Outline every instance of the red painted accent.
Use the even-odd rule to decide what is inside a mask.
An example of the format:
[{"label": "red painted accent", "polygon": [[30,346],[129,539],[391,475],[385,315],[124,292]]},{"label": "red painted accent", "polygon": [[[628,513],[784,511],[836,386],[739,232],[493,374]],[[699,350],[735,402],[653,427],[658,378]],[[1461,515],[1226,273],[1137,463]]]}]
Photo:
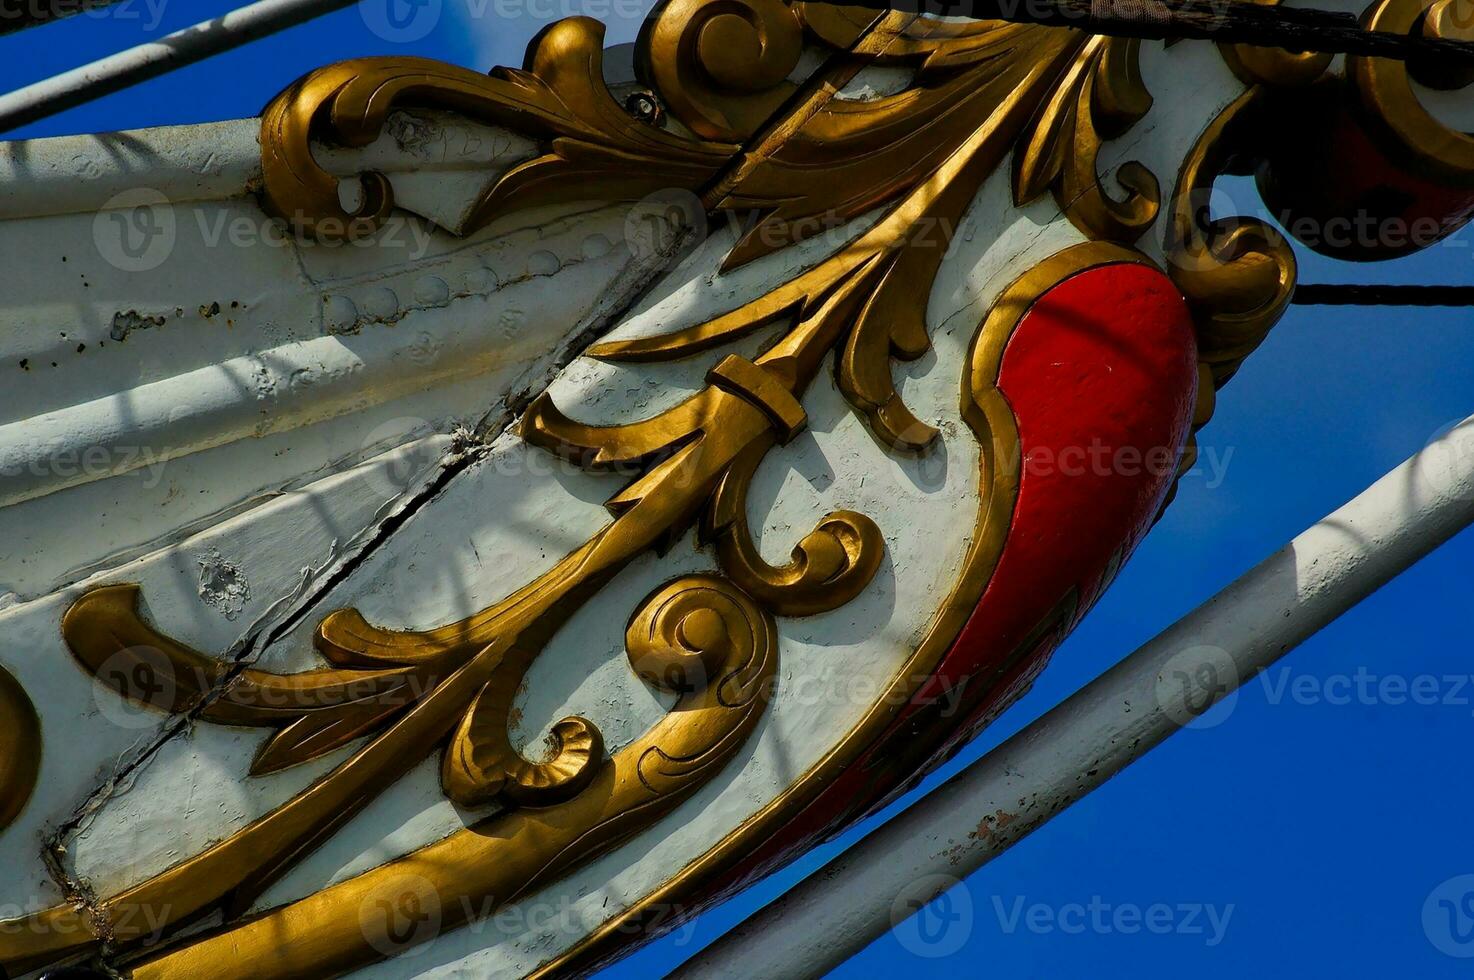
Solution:
[{"label": "red painted accent", "polygon": [[[1016,414],[1024,463],[1012,524],[998,566],[979,603],[932,680],[877,743],[826,788],[812,804],[726,877],[711,899],[773,869],[900,792],[1024,692],[1054,648],[1087,611],[1150,526],[1166,494],[1188,431],[1196,390],[1196,346],[1187,307],[1168,277],[1144,265],[1121,264],[1091,268],[1061,283],[1038,300],[1021,321],[1005,350],[998,385]],[[937,719],[937,699],[955,695],[971,677],[983,680],[966,714]],[[882,764],[899,750],[914,754],[915,773],[887,772]],[[1071,610],[1041,634],[1040,627],[1063,605]]]},{"label": "red painted accent", "polygon": [[1170,487],[1189,428],[1196,391],[1196,348],[1188,310],[1169,278],[1140,264],[1098,267],[1071,278],[1042,297],[1026,315],[1006,349],[998,384],[1018,418],[1024,465],[1017,505],[1004,553],[982,599],[941,666],[929,693],[995,666],[1031,636],[1057,604],[1079,596],[1072,613],[1035,644],[1040,656],[1024,657],[1038,670],[1047,654],[1094,604],[1114,573],[1149,528]]}]

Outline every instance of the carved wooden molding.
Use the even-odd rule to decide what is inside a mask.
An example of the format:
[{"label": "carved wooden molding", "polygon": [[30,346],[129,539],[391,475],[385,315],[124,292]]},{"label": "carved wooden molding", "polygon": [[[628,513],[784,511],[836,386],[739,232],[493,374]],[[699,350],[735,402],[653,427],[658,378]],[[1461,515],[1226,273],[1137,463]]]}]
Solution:
[{"label": "carved wooden molding", "polygon": [[[447,909],[493,911],[605,851],[673,809],[731,760],[760,719],[780,655],[774,618],[832,611],[862,596],[884,559],[883,528],[852,510],[820,515],[781,567],[759,556],[745,518],[747,490],[764,455],[805,428],[805,395],[831,361],[843,396],[890,452],[926,454],[939,436],[896,391],[891,362],[928,352],[927,303],[951,239],[982,184],[1012,156],[1011,191],[1020,206],[1048,195],[1087,241],[1057,254],[1013,282],[979,324],[958,399],[981,452],[978,509],[963,570],[891,693],[804,779],[642,906],[710,887],[859,757],[885,747],[865,778],[881,793],[957,735],[921,713],[902,739],[893,727],[960,636],[1000,563],[1019,492],[1019,430],[998,382],[1007,341],[1042,295],[1091,269],[1157,267],[1135,247],[1164,209],[1161,177],[1132,162],[1115,173],[1125,196],[1103,184],[1097,160],[1102,140],[1123,134],[1152,108],[1132,41],[992,21],[965,24],[779,0],[669,0],[642,37],[642,72],[671,121],[636,119],[603,86],[599,24],[579,17],[539,34],[522,69],[478,73],[414,58],[359,59],[314,71],[274,100],[261,119],[265,206],[316,236],[352,236],[383,221],[394,205],[392,181],[363,173],[361,207],[342,207],[336,180],[313,156],[313,141],[368,145],[394,108],[439,108],[510,128],[538,140],[542,153],[505,173],[477,205],[466,233],[513,212],[574,199],[631,200],[673,186],[699,194],[707,209],[753,216],[722,266],[729,271],[867,213],[877,220],[816,264],[734,311],[671,333],[595,344],[590,357],[633,363],[698,357],[765,327],[777,337],[755,357],[712,355],[704,389],[652,418],[596,427],[567,416],[546,393],[530,404],[518,429],[527,443],[587,467],[630,474],[602,530],[507,598],[463,620],[418,633],[386,631],[346,608],[319,623],[315,644],[328,666],[298,675],[234,668],[159,633],[139,612],[137,587],[117,584],[86,593],[67,613],[62,631],[78,662],[121,697],[216,724],[268,729],[251,775],[266,776],[363,740],[353,755],[285,804],[187,861],[101,903],[103,920],[64,905],[0,926],[0,963],[13,972],[47,965],[105,943],[114,952],[137,948],[159,924],[127,914],[138,905],[166,909],[170,928],[223,913],[221,930],[145,956],[132,975],[144,978],[335,976],[385,955],[356,913],[365,903],[405,901],[407,880]],[[1167,194],[1167,274],[1194,317],[1200,382],[1190,427],[1209,421],[1214,395],[1282,314],[1295,287],[1290,245],[1264,222],[1204,217],[1204,199],[1216,177],[1267,155],[1257,123],[1284,93],[1324,84],[1327,61],[1235,47],[1224,56],[1253,86],[1205,127]],[[514,695],[543,648],[567,618],[635,558],[696,527],[721,573],[677,578],[631,609],[626,641],[631,670],[679,699],[663,723],[609,757],[597,726],[576,715],[557,723],[548,759],[526,759],[508,736]],[[440,753],[443,792],[460,805],[500,807],[474,827],[300,901],[236,922],[265,888],[419,763]],[[1363,105],[1418,162],[1418,179],[1474,177],[1462,137],[1413,112],[1402,69],[1354,60],[1348,73]],[[977,707],[1048,637],[1064,631],[1093,599],[1071,590],[968,695]],[[40,743],[24,692],[0,669],[0,710],[12,759],[35,758]],[[863,101],[836,97],[861,71],[879,65],[913,72],[903,90]],[[544,968],[549,973],[591,962],[641,910],[635,907]],[[0,826],[23,805],[35,767],[0,765]],[[1382,0],[1371,15],[1374,25],[1401,30],[1421,8],[1412,0]],[[806,44],[831,55],[811,78],[790,80]],[[1194,453],[1186,431],[1172,449],[1188,467]]]}]

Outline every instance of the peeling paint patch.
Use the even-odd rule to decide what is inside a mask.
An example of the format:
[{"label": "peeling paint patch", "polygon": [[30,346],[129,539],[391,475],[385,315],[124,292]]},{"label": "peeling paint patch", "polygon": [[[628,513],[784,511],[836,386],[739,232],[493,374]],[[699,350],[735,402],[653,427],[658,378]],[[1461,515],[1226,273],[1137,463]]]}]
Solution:
[{"label": "peeling paint patch", "polygon": [[164,325],[165,317],[161,315],[150,315],[142,314],[135,310],[116,312],[113,316],[110,332],[110,337],[116,341],[124,341],[131,332]]},{"label": "peeling paint patch", "polygon": [[243,610],[246,602],[250,597],[250,588],[242,573],[239,565],[225,559],[218,550],[213,549],[203,557],[196,560],[200,569],[199,597],[207,604],[218,609],[228,621],[234,621]]},{"label": "peeling paint patch", "polygon": [[389,127],[389,134],[401,150],[422,155],[428,146],[443,139],[438,128],[432,121],[405,113],[395,117]]}]

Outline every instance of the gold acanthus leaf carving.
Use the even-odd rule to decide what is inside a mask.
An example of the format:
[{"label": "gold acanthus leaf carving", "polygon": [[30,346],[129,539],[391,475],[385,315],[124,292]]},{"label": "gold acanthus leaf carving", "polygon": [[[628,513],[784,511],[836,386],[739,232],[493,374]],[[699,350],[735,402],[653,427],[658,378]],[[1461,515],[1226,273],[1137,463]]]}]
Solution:
[{"label": "gold acanthus leaf carving", "polygon": [[[722,262],[727,271],[814,235],[831,234],[852,218],[903,200],[932,178],[1007,101],[1010,84],[1027,84],[1035,96],[1020,113],[1031,113],[1040,93],[1033,84],[1057,77],[1066,54],[1081,47],[1082,35],[988,20],[960,27],[894,12],[879,19],[855,42],[864,55],[835,62],[822,71],[817,105],[783,130],[781,145],[748,152],[722,183],[705,196],[712,210],[758,213],[759,217]],[[865,64],[893,65],[916,70],[914,83],[896,94],[863,100],[838,98],[836,94]],[[952,229],[943,227],[916,230],[943,249]]]},{"label": "gold acanthus leaf carving", "polygon": [[1154,175],[1138,162],[1124,163],[1115,176],[1128,195],[1120,201],[1107,194],[1097,173],[1097,157],[1103,138],[1119,135],[1149,112],[1153,100],[1140,79],[1138,40],[1095,36],[1088,41],[1048,99],[1015,156],[1014,189],[1016,203],[1025,204],[1050,189],[1061,211],[1090,238],[1131,244],[1154,223],[1160,208],[1160,187]]},{"label": "gold acanthus leaf carving", "polygon": [[[406,948],[408,944],[373,932],[359,914],[343,914],[343,909],[401,908],[407,896],[441,910],[440,930],[455,929],[475,914],[492,914],[653,823],[702,786],[733,757],[755,727],[769,699],[778,664],[777,630],[771,616],[749,597],[720,576],[698,575],[678,579],[656,589],[637,608],[627,631],[626,651],[631,667],[653,685],[680,695],[671,711],[646,734],[622,748],[598,768],[586,790],[558,804],[538,809],[518,808],[483,819],[474,826],[381,867],[256,918],[225,933],[205,938],[132,968],[134,980],[266,980],[339,975]],[[431,939],[439,930],[413,938]]]},{"label": "gold acanthus leaf carving", "polygon": [[366,58],[342,62],[310,73],[278,96],[263,112],[261,126],[264,207],[317,237],[340,238],[382,222],[393,205],[393,190],[385,176],[373,171],[360,175],[363,198],[353,213],[340,204],[338,182],[312,155],[314,138],[350,147],[366,146],[378,137],[391,111],[402,108],[444,108],[486,123],[507,126],[544,142],[547,152],[504,173],[477,203],[466,229],[467,233],[512,210],[575,199],[634,200],[660,189],[699,186],[711,179],[737,148],[678,137],[634,119],[612,97],[601,78],[603,25],[587,17],[562,19],[537,37],[529,48],[524,70],[498,69],[487,75],[427,59],[407,57]]},{"label": "gold acanthus leaf carving", "polygon": [[[752,361],[730,356],[711,370],[705,390],[649,420],[597,428],[569,419],[545,396],[532,403],[519,426],[525,440],[594,468],[635,466],[639,475],[608,501],[612,522],[543,575],[473,617],[432,630],[405,633],[372,626],[354,609],[333,613],[318,626],[316,647],[335,668],[296,681],[262,672],[204,675],[183,702],[234,715],[236,723],[282,725],[274,768],[359,741],[347,759],[297,796],[224,841],[84,914],[70,906],[44,911],[0,932],[0,965],[27,970],[95,944],[98,922],[119,950],[149,938],[127,912],[141,904],[170,910],[148,933],[221,909],[230,917],[248,906],[268,884],[399,778],[443,746],[442,777],[447,796],[470,805],[497,803],[515,831],[533,833],[539,845],[508,855],[472,831],[227,932],[219,941],[279,952],[291,963],[249,958],[252,976],[302,976],[300,957],[370,958],[357,923],[327,914],[346,898],[382,893],[405,867],[435,869],[440,895],[515,897],[638,828],[663,810],[621,798],[635,810],[600,809],[611,779],[621,786],[632,746],[606,760],[597,728],[577,716],[554,725],[552,758],[537,763],[520,756],[507,735],[513,693],[560,624],[639,553],[663,546],[702,517],[726,572],[747,590],[715,578],[702,586],[727,596],[725,608],[633,621],[628,642],[635,670],[654,683],[686,691],[676,711],[639,748],[634,773],[646,792],[709,777],[751,728],[751,710],[733,728],[707,727],[713,711],[749,704],[741,670],[697,691],[692,676],[711,677],[739,618],[752,636],[771,635],[770,613],[800,614],[835,608],[865,589],[881,563],[882,535],[864,516],[841,510],[824,518],[781,568],[761,560],[743,524],[742,497],[766,448],[795,436],[806,420],[799,399],[831,359],[842,391],[884,443],[901,451],[923,451],[937,435],[901,402],[889,363],[927,351],[926,305],[938,268],[968,205],[1089,43],[1076,32],[990,22],[960,25],[894,12],[865,17],[801,4],[798,20],[811,35],[846,49],[746,147],[688,139],[630,119],[602,87],[596,23],[575,17],[546,31],[530,48],[526,69],[483,76],[415,59],[368,59],[314,72],[272,104],[263,118],[264,201],[312,232],[381,217],[393,202],[386,180],[365,174],[364,205],[351,215],[339,205],[336,182],[311,157],[312,138],[360,146],[372,141],[396,106],[445,107],[543,139],[545,154],[504,174],[481,203],[473,227],[506,210],[579,194],[624,198],[671,186],[702,187],[713,210],[756,210],[760,218],[727,261],[728,268],[824,230],[804,223],[821,213],[851,218],[883,208],[873,226],[813,268],[740,310],[669,336],[597,346],[595,355],[619,359],[660,359],[696,353],[768,324],[788,323],[777,341]],[[121,595],[81,610],[98,620],[81,631],[117,638],[143,634],[175,669],[197,669],[199,656],[146,627]],[[837,98],[838,89],[866,63],[913,66],[916,83],[897,94],[859,103]],[[235,684],[268,692],[313,684],[333,696],[294,718],[254,716],[254,698],[233,694]],[[156,959],[140,976],[222,975],[219,944],[208,940]],[[1095,63],[1071,92],[1076,108],[1122,120],[1141,107],[1098,78]],[[555,854],[546,847],[539,813],[563,827],[578,823],[580,845]],[[377,685],[363,703],[332,698],[349,681]],[[286,922],[314,937],[294,946],[273,939]],[[1097,138],[1096,123],[1074,120],[1073,148]],[[739,25],[724,21],[712,37],[731,36]],[[91,666],[109,645],[78,656]],[[1086,56],[1110,63],[1109,47]]]},{"label": "gold acanthus leaf carving", "polygon": [[[997,166],[1082,40],[1073,33],[989,24],[1012,43],[995,51],[985,45],[970,50],[992,54],[932,89],[926,97],[903,95],[866,104],[866,109],[834,109],[812,115],[783,146],[801,142],[812,129],[835,136],[847,132],[854,144],[847,152],[865,160],[862,150],[869,125],[905,142],[920,132],[939,142],[925,155],[929,168],[921,179],[908,183],[915,172],[903,167],[901,180],[883,185],[900,198],[877,223],[823,262],[744,307],[692,327],[659,336],[594,345],[589,354],[611,360],[650,361],[691,355],[787,319],[793,323],[784,340],[758,359],[780,375],[791,370],[792,359],[825,357],[831,344],[838,344],[837,377],[842,394],[866,417],[879,440],[898,451],[923,452],[936,440],[937,430],[911,413],[895,389],[889,358],[915,359],[931,345],[925,318],[931,289],[944,255],[978,186]],[[751,205],[777,191],[768,184],[786,161],[777,153],[756,164],[728,196]],[[930,114],[940,103],[951,108],[940,117]],[[753,237],[750,233],[733,251],[739,254]],[[898,162],[884,153],[879,155],[891,168]]]}]

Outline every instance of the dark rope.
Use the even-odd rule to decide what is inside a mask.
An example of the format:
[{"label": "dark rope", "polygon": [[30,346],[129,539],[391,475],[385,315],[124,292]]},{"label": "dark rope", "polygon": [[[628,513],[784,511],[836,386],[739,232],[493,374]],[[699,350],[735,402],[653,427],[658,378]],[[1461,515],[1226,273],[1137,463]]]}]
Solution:
[{"label": "dark rope", "polygon": [[1368,306],[1453,307],[1474,306],[1474,286],[1428,285],[1303,284],[1296,287],[1292,301],[1299,305],[1319,305],[1338,306],[1357,305]]},{"label": "dark rope", "polygon": [[1305,51],[1378,57],[1407,61],[1474,63],[1474,43],[1362,29],[1355,15],[1342,12],[1263,5],[1235,0],[843,0],[847,4],[876,9],[891,9],[937,16],[956,16],[1075,28],[1091,33],[1145,39],[1199,39]]}]

